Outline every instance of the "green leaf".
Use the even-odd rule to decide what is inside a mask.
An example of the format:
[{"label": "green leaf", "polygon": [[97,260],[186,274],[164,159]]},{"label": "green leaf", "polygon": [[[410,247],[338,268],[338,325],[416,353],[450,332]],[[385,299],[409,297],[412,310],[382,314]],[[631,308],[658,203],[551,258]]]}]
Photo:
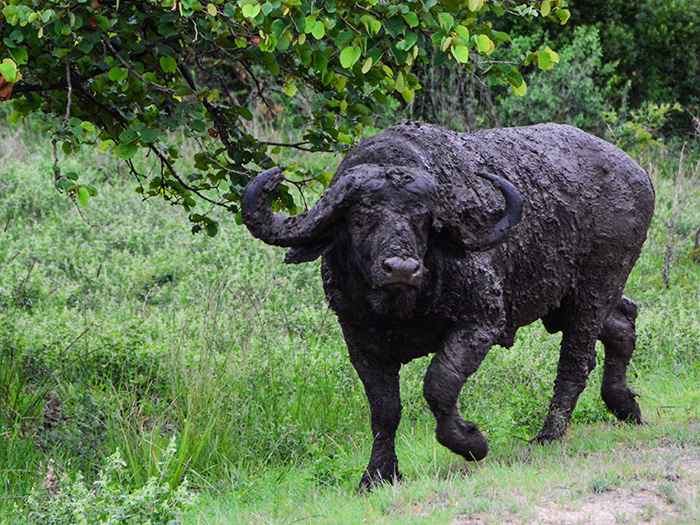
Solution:
[{"label": "green leaf", "polygon": [[109,70],[108,74],[108,78],[113,81],[119,83],[126,79],[128,76],[127,70],[121,67],[114,67]]},{"label": "green leaf", "polygon": [[409,51],[416,43],[418,39],[416,33],[412,32],[408,32],[405,38],[396,44],[397,49],[405,51]]},{"label": "green leaf", "polygon": [[477,35],[477,49],[481,52],[490,55],[494,50],[495,46],[492,40],[488,36],[484,34]]},{"label": "green leaf", "polygon": [[244,17],[252,19],[256,17],[260,13],[261,9],[261,5],[257,4],[247,4],[242,7],[242,13]]},{"label": "green leaf", "polygon": [[410,103],[414,100],[415,96],[415,90],[411,88],[406,87],[401,93],[401,94],[403,98],[406,103]]},{"label": "green leaf", "polygon": [[164,56],[160,58],[159,62],[162,70],[166,73],[174,72],[177,68],[177,61],[173,58],[169,56]]},{"label": "green leaf", "polygon": [[454,25],[454,17],[448,13],[439,13],[438,17],[440,26],[442,28],[446,31],[450,31]]},{"label": "green leaf", "polygon": [[350,44],[354,39],[355,35],[352,31],[343,31],[334,39],[334,43],[338,49],[344,48]]},{"label": "green leaf", "polygon": [[340,58],[341,66],[346,69],[351,69],[353,65],[357,62],[361,55],[361,50],[359,47],[351,46],[344,49],[340,54]]},{"label": "green leaf", "polygon": [[139,148],[138,144],[132,143],[124,143],[117,146],[115,150],[116,156],[123,159],[130,159],[134,157]]},{"label": "green leaf", "polygon": [[12,83],[16,82],[19,75],[16,65],[12,60],[8,59],[4,59],[2,63],[0,63],[0,73],[8,83]]},{"label": "green leaf", "polygon": [[280,19],[277,19],[272,23],[271,28],[272,34],[273,34],[279,38],[282,36],[286,28],[284,20]]},{"label": "green leaf", "polygon": [[395,83],[395,87],[396,91],[401,92],[403,92],[406,86],[405,85],[405,80],[404,76],[403,71],[399,71],[396,77]]},{"label": "green leaf", "polygon": [[322,22],[318,21],[314,26],[311,32],[312,36],[318,40],[322,39],[325,35],[325,26]]},{"label": "green leaf", "polygon": [[[168,21],[160,23],[158,27],[158,31],[163,37],[168,38],[176,35],[180,32],[172,21],[168,20]],[[167,16],[162,17],[161,20]]]},{"label": "green leaf", "polygon": [[157,128],[152,129],[146,126],[139,130],[139,135],[141,139],[144,143],[151,144],[156,142],[160,137],[162,133],[161,129]]},{"label": "green leaf", "polygon": [[511,71],[506,78],[516,96],[524,96],[527,91],[527,87],[525,82],[522,76],[516,71]]},{"label": "green leaf", "polygon": [[211,221],[206,224],[206,231],[208,236],[213,237],[217,235],[218,231],[218,225],[215,221]]},{"label": "green leaf", "polygon": [[467,63],[469,60],[469,51],[466,45],[458,45],[451,48],[453,55],[458,62],[463,63]]},{"label": "green leaf", "polygon": [[244,119],[248,121],[250,121],[253,119],[253,115],[251,111],[247,108],[243,107],[237,109],[238,114]]},{"label": "green leaf", "polygon": [[551,4],[550,0],[543,0],[541,3],[540,8],[541,16],[546,17],[550,14],[551,10]]},{"label": "green leaf", "polygon": [[419,20],[417,14],[414,12],[408,12],[410,13],[406,13],[403,17],[409,26],[409,27],[414,28],[418,26],[419,24]]},{"label": "green leaf", "polygon": [[17,47],[9,50],[10,55],[18,65],[27,64],[28,60],[28,53],[23,47]]},{"label": "green leaf", "polygon": [[560,24],[562,25],[566,24],[569,19],[571,15],[570,11],[566,9],[557,9],[555,13],[556,15],[560,20]]},{"label": "green leaf", "polygon": [[492,37],[493,40],[501,43],[511,41],[511,38],[509,34],[501,31],[500,31],[493,34]]},{"label": "green leaf", "polygon": [[297,86],[293,84],[285,84],[283,87],[286,94],[290,97],[294,97],[298,90]]},{"label": "green leaf", "polygon": [[559,63],[559,55],[549,47],[545,47],[544,51],[549,55],[551,60],[551,64],[550,69],[555,65],[553,64]]},{"label": "green leaf", "polygon": [[120,142],[125,143],[131,142],[135,141],[138,137],[138,132],[134,129],[128,129],[121,132],[119,136]]},{"label": "green leaf", "polygon": [[455,33],[466,41],[469,39],[469,31],[465,26],[461,25],[458,25],[454,27],[454,29]]},{"label": "green leaf", "polygon": [[485,2],[485,0],[468,0],[468,6],[470,11],[475,12],[476,12],[482,8]]},{"label": "green leaf", "polygon": [[84,206],[88,206],[89,194],[89,190],[82,186],[77,189],[77,198],[80,203]]}]

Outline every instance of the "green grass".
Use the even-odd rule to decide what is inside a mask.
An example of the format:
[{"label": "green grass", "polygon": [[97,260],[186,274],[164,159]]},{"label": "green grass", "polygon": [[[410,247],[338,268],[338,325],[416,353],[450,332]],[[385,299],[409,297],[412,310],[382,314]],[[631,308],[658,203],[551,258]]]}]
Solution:
[{"label": "green grass", "polygon": [[[218,237],[191,236],[184,212],[158,201],[140,202],[127,171],[109,156],[85,151],[62,161],[64,169],[77,171],[101,191],[80,214],[73,202],[53,190],[51,147],[30,130],[0,129],[0,523],[40,523],[37,513],[66,508],[71,497],[99,508],[126,502],[144,510],[180,504],[175,491],[187,478],[187,492],[199,496],[193,506],[183,503],[173,515],[189,523],[359,523],[426,523],[532,521],[549,503],[559,508],[586,509],[587,498],[602,497],[621,491],[651,491],[669,505],[681,523],[698,514],[697,477],[685,470],[682,458],[700,452],[698,429],[700,386],[700,265],[693,262],[690,234],[700,223],[700,187],[695,186],[671,233],[677,245],[668,288],[663,285],[662,270],[667,230],[662,220],[673,216],[673,168],[653,170],[659,199],[650,237],[625,292],[640,305],[638,349],[631,367],[631,385],[639,392],[648,427],[632,428],[617,423],[606,411],[598,394],[602,367],[596,368],[574,414],[573,425],[564,442],[550,447],[527,447],[547,411],[560,340],[536,324],[521,330],[512,349],[494,348],[478,372],[468,382],[461,397],[462,411],[488,434],[492,454],[479,465],[468,465],[435,442],[432,417],[420,393],[426,359],[410,363],[402,372],[403,417],[397,444],[405,482],[362,497],[354,492],[371,450],[368,411],[362,388],[348,360],[340,330],[322,295],[318,263],[290,267],[282,264],[283,251],[263,245],[223,214]],[[330,168],[338,159],[325,157],[312,160]],[[91,483],[110,474],[110,481],[97,490]],[[109,460],[118,450],[124,465]],[[83,475],[87,492],[81,490],[78,474]]]}]

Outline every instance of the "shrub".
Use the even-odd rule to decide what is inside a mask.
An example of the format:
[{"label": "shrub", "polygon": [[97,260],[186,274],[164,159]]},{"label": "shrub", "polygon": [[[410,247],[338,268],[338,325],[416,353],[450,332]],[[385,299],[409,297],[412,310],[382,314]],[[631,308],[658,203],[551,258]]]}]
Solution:
[{"label": "shrub", "polygon": [[[563,47],[559,56],[560,62],[550,71],[535,70],[527,77],[528,91],[524,97],[518,97],[511,94],[500,98],[497,108],[497,112],[502,125],[528,125],[543,122],[567,123],[597,134],[602,134],[605,129],[600,115],[609,108],[610,100],[614,99],[623,100],[626,87],[616,86],[617,80],[614,75],[614,64],[604,64],[601,59],[602,51],[598,30],[593,27],[580,27],[575,30],[574,39],[569,45]],[[532,35],[514,39],[513,48],[515,52],[531,48]]]},{"label": "shrub", "polygon": [[[176,525],[185,511],[196,502],[196,495],[188,489],[186,480],[174,489],[163,481],[164,476],[150,478],[146,484],[132,490],[125,484],[126,464],[118,451],[107,459],[91,488],[87,486],[81,473],[72,478],[68,474],[57,475],[52,464],[47,467],[43,482],[33,489],[24,507],[20,509],[20,524],[62,525],[69,524],[101,524],[108,525],[121,524]],[[164,470],[168,469],[175,455],[175,446],[171,443],[164,462]]]}]

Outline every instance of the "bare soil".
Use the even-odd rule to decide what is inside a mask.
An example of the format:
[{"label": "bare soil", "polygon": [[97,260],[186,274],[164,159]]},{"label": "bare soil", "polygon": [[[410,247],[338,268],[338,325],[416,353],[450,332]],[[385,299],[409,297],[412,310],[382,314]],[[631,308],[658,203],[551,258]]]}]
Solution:
[{"label": "bare soil", "polygon": [[669,524],[700,524],[700,451],[696,448],[680,448],[676,446],[664,446],[642,450],[627,449],[616,451],[604,460],[600,454],[592,454],[589,458],[593,471],[600,469],[609,473],[614,471],[616,464],[625,474],[616,482],[609,485],[592,483],[589,473],[572,470],[572,479],[559,485],[557,490],[548,490],[542,496],[525,498],[524,508],[507,516],[496,516],[487,514],[469,519],[456,518],[453,525],[484,525],[496,523],[556,525],[586,524],[597,525],[640,524],[662,525]]}]

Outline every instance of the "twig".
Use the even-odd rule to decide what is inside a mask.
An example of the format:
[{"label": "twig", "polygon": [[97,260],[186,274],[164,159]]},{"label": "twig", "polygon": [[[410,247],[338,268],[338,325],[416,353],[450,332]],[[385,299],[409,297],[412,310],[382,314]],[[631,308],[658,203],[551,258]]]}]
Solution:
[{"label": "twig", "polygon": [[121,125],[125,130],[128,126],[128,122],[119,112],[108,106],[99,100],[91,93],[87,90],[81,85],[79,85],[75,88],[81,93],[100,109],[98,115],[101,113],[107,113]]},{"label": "twig", "polygon": [[269,111],[275,116],[277,116],[272,107],[270,103],[266,98],[263,92],[262,86],[259,81],[246,62],[242,61],[239,61],[239,64],[243,67],[253,80],[254,84],[255,83],[257,94],[263,102]]},{"label": "twig", "polygon": [[19,296],[25,285],[31,274],[36,263],[36,259],[33,259],[30,267],[26,276],[19,285],[16,292],[16,295]]},{"label": "twig", "polygon": [[271,146],[288,147],[293,148],[304,151],[311,152],[320,152],[325,150],[319,149],[302,147],[310,142],[306,141],[295,143],[283,143],[268,141],[260,141],[260,143],[266,145]]},{"label": "twig", "polygon": [[[663,282],[667,289],[670,284],[670,266],[674,259],[674,251],[678,244],[673,242],[673,234],[678,218],[684,207],[688,197],[691,191],[684,191],[683,176],[684,147],[681,151],[678,171],[676,177],[676,185],[673,202],[673,214],[670,220],[660,219],[667,228],[666,245],[664,256],[664,265],[662,271]],[[689,188],[692,187],[700,172],[700,161],[698,161],[693,170],[692,176],[688,183]],[[696,260],[697,249],[700,244],[700,226],[695,233],[695,245],[696,251],[692,259]],[[680,242],[685,242],[686,239]]]},{"label": "twig", "polygon": [[59,356],[62,357],[67,352],[85,335],[86,335],[90,328],[91,327],[88,327],[80,334],[65,348],[59,352]]},{"label": "twig", "polygon": [[361,36],[362,36],[362,33],[356,28],[349,23],[344,17],[340,16],[339,17],[344,23],[348,28],[357,34]]},{"label": "twig", "polygon": [[104,33],[100,30],[100,35],[104,43],[110,50],[112,54],[127,70],[130,74],[142,82],[146,86],[157,91],[170,95],[174,95],[176,94],[175,90],[151,82],[147,80],[142,76],[127,62],[123,59],[112,45],[110,41]]},{"label": "twig", "polygon": [[[66,105],[66,109],[63,121],[62,122],[62,131],[66,131],[71,114],[73,89],[71,77],[70,64],[68,56],[67,54],[65,58],[66,72],[66,84],[67,90]],[[54,186],[61,194],[62,192],[58,185],[59,182],[62,178],[58,164],[57,143],[57,138],[54,137],[51,142],[54,160],[53,168],[54,180]]]},{"label": "twig", "polygon": [[290,525],[304,521],[318,518],[325,517],[325,515],[319,514],[317,515],[311,515],[296,519],[287,523]]},{"label": "twig", "polygon": [[66,128],[70,119],[71,114],[72,100],[73,89],[72,85],[70,67],[70,62],[67,54],[65,58],[66,72],[67,93],[66,108],[66,112],[63,120],[62,127],[64,129]]},{"label": "twig", "polygon": [[170,162],[166,157],[151,144],[149,144],[149,148],[160,159],[162,163],[168,170],[173,177],[186,189],[191,191],[204,200],[218,206],[228,207],[229,206],[222,202],[218,202],[201,193],[198,189],[193,187],[188,184],[179,176]]},{"label": "twig", "polygon": [[57,144],[57,139],[55,138],[51,141],[54,161],[53,167],[54,181],[55,188],[62,194],[62,190],[59,188],[58,183],[61,180],[60,169],[58,165]]},{"label": "twig", "polygon": [[356,3],[355,7],[361,10],[378,18],[383,18],[383,16],[379,13],[372,10],[364,7]]},{"label": "twig", "polygon": [[158,287],[158,283],[154,283],[148,291],[145,296],[140,315],[140,318],[143,318],[145,316],[145,312],[148,301],[153,291]]},{"label": "twig", "polygon": [[83,214],[75,196],[75,192],[70,192],[69,195],[82,221],[86,224],[91,228],[95,228],[95,225],[94,225],[87,220]]}]

